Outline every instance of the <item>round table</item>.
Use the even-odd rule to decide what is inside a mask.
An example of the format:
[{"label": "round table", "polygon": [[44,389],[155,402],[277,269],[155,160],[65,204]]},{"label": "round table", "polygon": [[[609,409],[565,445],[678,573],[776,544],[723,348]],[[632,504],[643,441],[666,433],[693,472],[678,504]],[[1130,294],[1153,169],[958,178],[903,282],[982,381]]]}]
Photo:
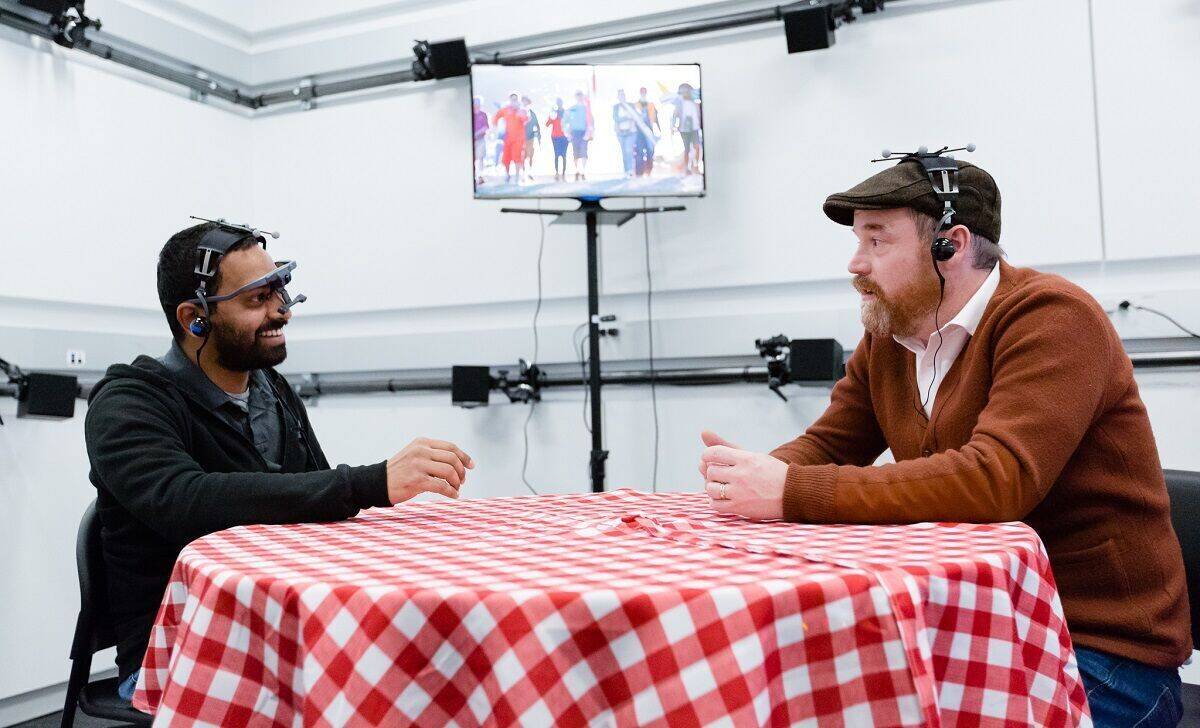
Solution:
[{"label": "round table", "polygon": [[1042,726],[1089,723],[1086,700],[1045,550],[1036,534],[1022,523],[980,525],[832,526],[760,523],[714,514],[704,494],[652,494],[623,490],[600,494],[423,502],[367,511],[340,523],[237,527],[201,538],[181,551],[154,627],[133,704],[168,724],[307,725],[816,725],[1024,724]]}]

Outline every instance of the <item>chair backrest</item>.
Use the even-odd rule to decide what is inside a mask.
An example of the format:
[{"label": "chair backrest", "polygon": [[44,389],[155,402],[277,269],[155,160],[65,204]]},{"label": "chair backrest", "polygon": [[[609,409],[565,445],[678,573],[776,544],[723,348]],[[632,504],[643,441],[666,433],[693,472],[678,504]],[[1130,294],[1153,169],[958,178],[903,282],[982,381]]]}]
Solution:
[{"label": "chair backrest", "polygon": [[101,526],[97,511],[97,504],[94,499],[86,509],[82,517],[77,534],[76,549],[76,559],[80,590],[80,611],[71,652],[71,659],[89,658],[96,652],[116,644],[116,638],[108,616],[107,586],[101,542]]},{"label": "chair backrest", "polygon": [[1173,470],[1163,470],[1171,503],[1171,520],[1182,549],[1191,611],[1191,624],[1193,644],[1200,650],[1200,472]]}]

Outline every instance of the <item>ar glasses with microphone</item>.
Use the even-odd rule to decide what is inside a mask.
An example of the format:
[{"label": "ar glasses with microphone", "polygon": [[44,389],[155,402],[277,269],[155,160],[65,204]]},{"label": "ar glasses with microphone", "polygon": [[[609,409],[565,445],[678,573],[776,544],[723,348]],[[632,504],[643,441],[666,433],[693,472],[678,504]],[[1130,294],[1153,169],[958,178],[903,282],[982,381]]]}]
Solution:
[{"label": "ar glasses with microphone", "polygon": [[199,305],[203,313],[192,320],[188,327],[190,334],[206,338],[211,332],[211,306],[234,298],[249,290],[268,287],[274,292],[278,292],[283,302],[277,312],[284,314],[297,304],[306,301],[307,297],[301,294],[292,299],[286,288],[297,265],[295,261],[278,261],[274,271],[250,282],[225,295],[210,295],[209,287],[216,275],[220,262],[232,247],[250,235],[266,250],[266,235],[278,240],[279,233],[262,231],[246,225],[230,224],[223,219],[211,220],[191,215],[192,219],[215,223],[215,227],[204,234],[196,245],[196,265],[194,271],[197,282],[195,297],[184,302]]}]

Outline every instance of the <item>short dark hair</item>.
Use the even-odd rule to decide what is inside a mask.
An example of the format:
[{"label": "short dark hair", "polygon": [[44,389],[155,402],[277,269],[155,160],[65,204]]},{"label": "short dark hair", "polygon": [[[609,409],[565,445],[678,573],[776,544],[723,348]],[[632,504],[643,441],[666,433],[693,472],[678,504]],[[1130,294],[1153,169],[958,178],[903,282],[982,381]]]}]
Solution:
[{"label": "short dark hair", "polygon": [[[185,229],[173,235],[166,243],[160,252],[157,269],[157,285],[160,304],[167,319],[172,335],[176,341],[183,341],[184,331],[176,319],[175,313],[178,305],[194,297],[198,281],[194,271],[197,263],[196,247],[206,233],[218,226],[214,223],[205,222]],[[249,234],[228,249],[230,253],[250,246],[255,243],[255,238]],[[221,275],[219,264],[209,290],[215,291],[219,289]]]}]

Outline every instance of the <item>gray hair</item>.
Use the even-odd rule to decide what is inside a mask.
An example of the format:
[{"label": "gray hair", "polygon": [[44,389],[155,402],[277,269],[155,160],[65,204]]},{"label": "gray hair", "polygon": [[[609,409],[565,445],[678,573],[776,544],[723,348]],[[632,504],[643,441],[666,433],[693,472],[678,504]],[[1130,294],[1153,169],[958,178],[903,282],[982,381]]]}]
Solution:
[{"label": "gray hair", "polygon": [[[989,270],[994,267],[1001,258],[1005,256],[1005,252],[1000,245],[983,236],[971,231],[970,241],[972,257],[972,267],[983,270]],[[907,207],[916,227],[918,237],[931,239],[937,234],[938,221],[927,215]]]}]

